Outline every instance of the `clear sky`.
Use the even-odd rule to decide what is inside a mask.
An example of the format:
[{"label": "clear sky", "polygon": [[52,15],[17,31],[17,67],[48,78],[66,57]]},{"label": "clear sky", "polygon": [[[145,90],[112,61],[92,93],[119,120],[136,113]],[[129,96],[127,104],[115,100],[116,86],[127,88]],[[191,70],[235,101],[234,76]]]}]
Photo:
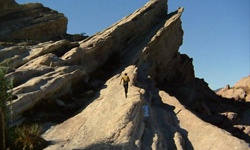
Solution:
[{"label": "clear sky", "polygon": [[[168,5],[169,9],[168,12],[174,11],[179,7],[184,7],[184,11],[182,17],[182,25],[184,32],[184,39],[183,44],[180,49],[180,52],[186,54],[193,59],[193,63],[196,77],[200,78],[204,78],[209,85],[211,89],[216,89],[224,86],[228,84],[232,86],[242,78],[250,75],[250,0],[169,0]],[[86,33],[86,35],[92,35],[110,26],[114,23],[138,9],[149,1],[147,0],[62,0],[15,0],[20,4],[32,2],[38,2],[59,12],[63,13],[68,19],[68,28],[67,33],[71,34],[80,33]]]}]

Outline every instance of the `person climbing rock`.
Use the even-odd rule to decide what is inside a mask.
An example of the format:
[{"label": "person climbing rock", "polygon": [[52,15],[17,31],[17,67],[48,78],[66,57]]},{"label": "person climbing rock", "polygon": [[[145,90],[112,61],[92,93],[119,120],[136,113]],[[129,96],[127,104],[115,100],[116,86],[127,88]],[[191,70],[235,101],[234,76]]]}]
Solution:
[{"label": "person climbing rock", "polygon": [[130,81],[130,79],[128,75],[126,74],[128,73],[124,73],[124,77],[123,75],[120,81],[120,85],[122,81],[123,83],[125,95],[125,98],[127,98],[128,88],[128,84]]}]

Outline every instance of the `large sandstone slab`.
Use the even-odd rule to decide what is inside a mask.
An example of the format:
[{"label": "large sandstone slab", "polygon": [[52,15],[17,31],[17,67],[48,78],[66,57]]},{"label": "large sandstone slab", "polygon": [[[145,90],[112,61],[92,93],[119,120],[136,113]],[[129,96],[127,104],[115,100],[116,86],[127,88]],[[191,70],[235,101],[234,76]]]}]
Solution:
[{"label": "large sandstone slab", "polygon": [[[12,120],[16,120],[22,117],[22,114],[26,111],[30,109],[36,104],[41,101],[45,99],[57,99],[57,98],[72,92],[72,84],[78,80],[86,76],[86,71],[83,69],[77,66],[73,66],[69,67],[58,67],[54,69],[52,70],[54,71],[45,72],[43,75],[39,76],[33,77],[27,81],[25,83],[18,86],[13,89],[13,93],[17,98],[13,100],[12,101],[9,105],[13,106],[12,107]],[[35,71],[40,73],[42,72],[40,71]]]},{"label": "large sandstone slab", "polygon": [[[167,0],[151,0],[141,8],[102,31],[80,42],[70,42],[66,40],[49,41],[34,45],[1,46],[0,53],[0,65],[9,66],[7,76],[14,79],[12,110],[12,122],[25,116],[26,112],[30,113],[35,118],[41,116],[49,117],[44,112],[43,108],[39,108],[41,103],[48,105],[55,103],[56,107],[51,111],[54,117],[65,117],[63,123],[61,122],[50,129],[42,136],[52,144],[46,149],[150,149],[156,150],[173,149],[223,149],[222,145],[226,144],[225,148],[246,149],[250,148],[247,143],[234,137],[238,135],[244,140],[243,132],[248,133],[248,112],[241,112],[248,109],[247,103],[240,103],[224,100],[215,95],[204,80],[195,78],[194,71],[191,58],[177,52],[183,41],[183,32],[181,24],[181,16],[184,9],[180,8],[172,13],[167,14]],[[0,14],[0,18],[15,10],[34,10],[34,14],[26,18],[30,21],[39,10],[48,11],[40,4],[31,4],[20,6],[10,0],[3,5],[4,12]],[[129,94],[127,100],[124,96],[123,88],[119,83],[120,75],[125,72],[129,74],[133,86],[129,87]],[[234,136],[225,131],[202,120],[198,116],[214,124],[223,122],[226,126],[228,131],[235,131],[235,127],[239,128]],[[66,111],[74,108],[73,116],[65,120],[70,114]],[[237,120],[237,116],[242,115],[242,119]],[[85,95],[96,95],[91,98]],[[53,19],[54,15],[46,17]],[[53,116],[50,121],[55,122]],[[15,30],[15,25],[10,27]],[[249,142],[249,137],[244,139]],[[6,32],[12,31],[6,28]]]},{"label": "large sandstone slab", "polygon": [[[125,66],[128,64],[134,63],[137,61],[142,49],[147,45],[150,40],[161,27],[162,26],[155,26],[159,24],[164,24],[169,17],[166,12],[167,8],[166,1],[159,1],[155,0],[149,2],[143,7],[127,17],[116,23],[109,28],[79,43],[80,45],[63,40],[55,42],[48,42],[32,46],[5,48],[0,51],[3,55],[1,55],[4,60],[2,64],[7,64],[16,69],[8,75],[18,81],[17,87],[14,88],[13,94],[18,98],[14,100],[13,107],[19,109],[14,111],[13,118],[19,118],[25,110],[31,109],[34,105],[43,99],[41,96],[46,95],[45,98],[49,99],[58,93],[62,93],[60,88],[56,88],[50,92],[50,87],[53,88],[54,84],[50,84],[52,79],[46,77],[51,74],[60,74],[61,83],[69,85],[73,82],[77,83],[78,80],[86,75],[95,71],[104,65],[109,60],[112,55],[116,54],[123,62]],[[79,73],[78,75],[71,78],[73,80],[68,80],[67,76],[68,72],[66,73],[57,72],[59,67],[66,68],[75,68],[76,70],[71,70],[73,74],[81,70],[86,73]],[[35,90],[37,92],[32,92],[32,89],[42,89],[41,91]],[[58,94],[60,96],[67,93],[63,90],[62,94]],[[44,88],[43,83],[46,83],[46,88]],[[145,30],[136,30],[139,28],[144,29]],[[180,43],[173,43],[173,45],[177,45]],[[18,90],[21,89],[27,89],[30,88],[29,90]],[[23,103],[27,103],[27,105],[22,106]],[[25,95],[24,99],[23,97],[19,95]],[[70,89],[65,91],[70,92]],[[19,54],[17,56],[15,51]],[[147,20],[147,23],[143,23]],[[29,98],[25,98],[27,95]],[[30,87],[35,86],[34,88]]]},{"label": "large sandstone slab", "polygon": [[232,136],[231,134],[215,126],[205,122],[192,113],[192,112],[184,107],[177,99],[162,91],[161,90],[160,95],[164,103],[170,105],[174,107],[174,113],[175,113],[178,120],[180,129],[179,129],[182,136],[185,137],[185,145],[186,149],[205,150],[226,150],[230,149],[235,150],[246,150],[250,148],[249,144],[244,141]]},{"label": "large sandstone slab", "polygon": [[[91,104],[90,104],[77,115],[59,125],[53,127],[42,136],[48,141],[52,141],[52,145],[46,148],[48,150],[53,149],[64,150],[73,149],[101,149],[105,150],[116,149],[139,149],[140,145],[136,144],[136,140],[140,141],[139,137],[143,134],[140,131],[143,126],[143,122],[142,100],[140,92],[140,89],[134,86],[129,86],[128,98],[125,98],[123,91],[123,86],[119,84],[121,76],[118,74],[106,82],[102,90],[98,94]],[[133,66],[127,68],[126,72],[129,74],[133,74],[134,68]]]}]

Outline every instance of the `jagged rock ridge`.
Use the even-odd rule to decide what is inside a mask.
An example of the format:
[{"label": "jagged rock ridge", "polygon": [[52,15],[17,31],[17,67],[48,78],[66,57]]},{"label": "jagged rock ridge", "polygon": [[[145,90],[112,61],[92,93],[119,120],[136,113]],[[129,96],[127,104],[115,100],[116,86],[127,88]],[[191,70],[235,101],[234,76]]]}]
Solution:
[{"label": "jagged rock ridge", "polygon": [[[15,83],[13,91],[14,99],[12,103],[14,125],[29,119],[37,121],[50,117],[50,121],[63,115],[73,114],[77,111],[76,115],[53,127],[42,136],[52,144],[45,149],[156,149],[233,149],[249,149],[249,137],[236,126],[244,121],[239,116],[250,109],[248,104],[229,101],[222,99],[209,89],[204,80],[195,78],[191,57],[177,52],[182,42],[183,32],[180,18],[184,8],[180,8],[172,13],[167,14],[167,0],[152,0],[143,7],[103,31],[80,42],[70,42],[66,40],[52,41],[32,46],[16,46],[4,48],[0,51],[1,64],[10,66],[8,76],[14,78]],[[127,100],[123,95],[123,87],[119,85],[120,75],[125,72],[129,74],[132,84],[129,88],[129,94]],[[44,108],[50,106],[52,114],[44,114]],[[145,116],[143,108],[148,108],[149,116]],[[245,122],[246,128],[250,125]]]}]

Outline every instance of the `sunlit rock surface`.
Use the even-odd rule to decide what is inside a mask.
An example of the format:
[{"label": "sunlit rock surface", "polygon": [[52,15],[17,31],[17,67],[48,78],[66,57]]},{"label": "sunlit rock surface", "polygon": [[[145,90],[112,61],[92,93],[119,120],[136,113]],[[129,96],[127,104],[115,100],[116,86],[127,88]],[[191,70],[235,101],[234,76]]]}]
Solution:
[{"label": "sunlit rock surface", "polygon": [[[185,8],[179,8],[174,12],[168,12],[167,0],[152,0],[141,8],[102,31],[81,41],[72,42],[65,39],[43,42],[33,45],[27,45],[22,43],[12,46],[1,44],[0,57],[0,66],[8,66],[6,75],[14,80],[13,99],[8,105],[12,105],[11,115],[12,119],[11,125],[18,125],[28,121],[39,122],[45,127],[43,138],[51,143],[46,149],[50,150],[73,149],[129,149],[133,150],[140,149],[151,149],[156,150],[171,149],[195,149],[200,150],[219,149],[223,150],[234,149],[242,150],[249,149],[249,104],[231,99],[226,99],[216,95],[208,86],[204,79],[195,78],[192,59],[178,51],[183,42],[183,30],[181,24],[181,16]],[[127,99],[124,94],[123,86],[119,84],[121,75],[126,72],[131,80]],[[16,3],[11,2],[3,8],[14,7],[20,7]],[[39,4],[28,4],[32,6],[42,6]]]}]

